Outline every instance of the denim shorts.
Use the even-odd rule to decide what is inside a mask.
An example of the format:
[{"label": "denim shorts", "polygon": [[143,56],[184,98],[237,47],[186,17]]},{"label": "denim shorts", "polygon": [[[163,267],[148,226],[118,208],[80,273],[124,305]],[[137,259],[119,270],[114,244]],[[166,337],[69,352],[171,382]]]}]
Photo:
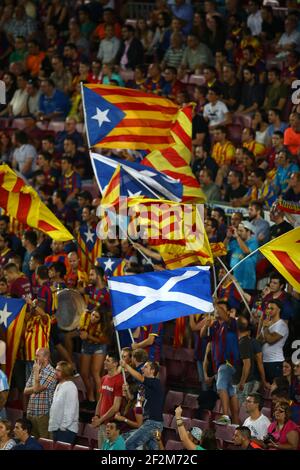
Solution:
[{"label": "denim shorts", "polygon": [[82,340],[81,353],[82,354],[91,355],[98,354],[102,354],[106,355],[107,349],[107,345],[105,344],[97,344],[89,342],[84,340],[83,342]]},{"label": "denim shorts", "polygon": [[226,364],[222,364],[218,369],[217,375],[216,384],[217,391],[223,390],[227,391],[227,392],[230,398],[231,397],[235,395],[235,388],[232,383],[233,379],[233,375],[235,374],[235,368],[231,366]]}]

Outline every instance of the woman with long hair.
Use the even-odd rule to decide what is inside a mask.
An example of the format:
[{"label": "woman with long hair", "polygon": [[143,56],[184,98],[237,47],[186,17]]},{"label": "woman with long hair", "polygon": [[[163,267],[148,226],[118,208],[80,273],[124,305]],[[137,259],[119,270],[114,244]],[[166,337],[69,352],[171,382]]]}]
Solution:
[{"label": "woman with long hair", "polygon": [[86,312],[81,315],[80,324],[80,338],[82,339],[82,343],[80,361],[80,373],[86,387],[87,393],[87,401],[85,402],[85,406],[92,409],[96,406],[96,402],[100,388],[101,374],[108,347],[112,336],[112,332],[111,315],[107,308],[101,306],[90,312]]},{"label": "woman with long hair", "polygon": [[128,384],[123,384],[122,390],[123,392],[123,400],[120,411],[115,415],[114,419],[122,424],[121,425],[120,430],[123,438],[125,440],[129,438],[131,434],[143,424],[143,413],[142,404],[138,398],[137,390],[139,386],[137,382],[135,382]]},{"label": "woman with long hair", "polygon": [[274,420],[268,428],[268,434],[264,439],[264,443],[265,447],[270,449],[285,450],[299,450],[299,441],[300,433],[297,424],[293,422],[290,418],[290,409],[289,402],[285,400],[280,400],[275,404],[274,415]]}]

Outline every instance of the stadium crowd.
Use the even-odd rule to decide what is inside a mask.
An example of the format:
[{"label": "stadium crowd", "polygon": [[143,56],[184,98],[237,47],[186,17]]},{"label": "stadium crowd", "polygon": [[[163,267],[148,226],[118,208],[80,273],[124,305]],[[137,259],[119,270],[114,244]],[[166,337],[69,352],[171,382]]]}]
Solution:
[{"label": "stadium crowd", "polygon": [[[67,449],[84,450],[94,447],[105,450],[166,449],[259,449],[300,450],[300,359],[293,342],[300,338],[300,296],[259,252],[249,258],[224,279],[227,270],[260,246],[300,225],[298,217],[285,211],[284,200],[297,206],[300,201],[300,103],[293,81],[300,80],[300,13],[297,1],[262,2],[258,0],[207,0],[200,2],[161,0],[140,3],[114,0],[2,0],[0,7],[0,77],[5,83],[6,104],[0,105],[0,160],[19,172],[38,192],[43,201],[78,240],[82,233],[95,235],[96,211],[101,199],[89,159],[80,89],[82,83],[124,86],[165,96],[181,106],[194,101],[191,167],[206,196],[205,227],[210,243],[223,242],[227,252],[215,265],[218,287],[214,316],[198,315],[136,329],[131,338],[121,334],[122,358],[118,355],[106,277],[103,268],[83,262],[83,254],[77,243],[53,241],[41,232],[16,223],[3,213],[0,217],[0,296],[26,299],[27,311],[18,353],[10,384],[6,375],[6,357],[10,353],[4,329],[6,313],[1,309],[0,342],[0,450]],[[125,275],[165,269],[160,256],[140,240],[133,243],[115,238],[102,242],[102,256],[123,259]],[[64,331],[56,324],[57,293],[66,287],[78,291],[87,305],[77,330]],[[144,158],[138,151],[100,149],[103,154],[133,161]]]}]

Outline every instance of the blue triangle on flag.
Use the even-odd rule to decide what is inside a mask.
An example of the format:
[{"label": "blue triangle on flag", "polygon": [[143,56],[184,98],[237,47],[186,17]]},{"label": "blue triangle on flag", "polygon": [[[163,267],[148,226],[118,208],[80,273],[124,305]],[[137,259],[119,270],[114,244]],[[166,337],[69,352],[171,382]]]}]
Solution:
[{"label": "blue triangle on flag", "polygon": [[96,145],[112,131],[126,115],[125,113],[113,104],[109,102],[99,95],[99,94],[84,86],[83,85],[84,109],[90,146]]}]

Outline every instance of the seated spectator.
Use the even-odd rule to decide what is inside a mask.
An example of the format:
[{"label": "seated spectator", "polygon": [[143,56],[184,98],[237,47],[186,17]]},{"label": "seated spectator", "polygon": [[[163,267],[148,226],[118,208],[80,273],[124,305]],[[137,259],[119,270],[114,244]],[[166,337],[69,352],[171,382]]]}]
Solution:
[{"label": "seated spectator", "polygon": [[162,94],[162,90],[165,85],[165,79],[162,75],[160,65],[155,63],[149,66],[148,73],[148,77],[147,77],[143,87],[147,92],[157,94],[159,95]]},{"label": "seated spectator", "polygon": [[26,56],[25,65],[26,71],[29,72],[32,77],[38,77],[40,72],[42,63],[45,58],[45,52],[41,51],[40,49],[40,45],[38,41],[33,39],[28,42],[28,55]]},{"label": "seated spectator", "polygon": [[84,148],[83,143],[83,138],[81,133],[77,131],[76,126],[77,126],[77,122],[75,118],[73,117],[67,117],[65,121],[65,126],[64,124],[65,130],[63,131],[59,131],[55,136],[55,147],[58,152],[62,152],[67,150],[64,149],[64,142],[66,138],[71,138],[74,143],[75,147],[78,148],[82,149]]},{"label": "seated spectator", "polygon": [[41,444],[33,437],[31,437],[32,425],[30,420],[24,418],[16,420],[14,431],[15,438],[20,442],[11,449],[15,451],[34,450],[44,450]]},{"label": "seated spectator", "polygon": [[[294,372],[293,377],[291,377],[290,395],[292,400],[293,400],[293,404],[291,406],[292,419],[299,427],[300,419],[300,365],[299,363],[294,365],[293,372]],[[285,372],[285,368],[283,368],[284,374]]]},{"label": "seated spectator", "polygon": [[201,188],[204,193],[206,197],[207,202],[215,201],[219,201],[220,199],[220,189],[214,182],[212,171],[207,168],[203,168],[200,172],[199,175],[199,179],[201,186]]},{"label": "seated spectator", "polygon": [[299,202],[300,200],[300,172],[296,172],[291,174],[289,179],[288,184],[286,191],[283,195],[283,199],[288,201]]},{"label": "seated spectator", "polygon": [[1,417],[0,422],[0,450],[11,450],[16,444],[16,443],[12,438],[12,427],[11,423],[7,420]]},{"label": "seated spectator", "polygon": [[184,84],[180,81],[177,78],[177,71],[175,67],[166,67],[164,71],[164,77],[165,81],[162,87],[161,94],[174,101],[175,97],[176,97],[177,93],[184,90]]},{"label": "seated spectator", "polygon": [[209,103],[204,106],[203,116],[208,123],[210,131],[217,128],[215,127],[221,126],[225,126],[231,123],[231,119],[229,111],[227,107],[220,99],[220,92],[219,88],[215,87],[211,87],[208,91],[207,99]]},{"label": "seated spectator", "polygon": [[127,69],[134,70],[136,66],[143,63],[144,53],[142,43],[138,39],[134,37],[134,28],[130,25],[124,25],[122,28],[122,38],[120,47],[116,57],[116,63],[118,63],[122,69]]},{"label": "seated spectator", "polygon": [[258,36],[261,34],[262,30],[262,25],[263,21],[262,14],[260,8],[260,4],[259,0],[251,0],[248,4],[248,8],[249,14],[247,18],[247,25],[250,29],[253,36]]},{"label": "seated spectator", "polygon": [[56,88],[60,91],[66,94],[69,94],[72,88],[72,76],[69,70],[64,67],[63,58],[59,55],[54,55],[51,60],[51,64],[53,71],[50,76],[50,78],[53,82]]},{"label": "seated spectator", "polygon": [[243,80],[241,94],[240,104],[236,112],[243,114],[250,114],[256,111],[260,107],[263,102],[264,95],[262,86],[256,81],[256,73],[253,67],[248,66],[243,68]]},{"label": "seated spectator", "polygon": [[212,52],[214,54],[223,47],[225,39],[224,24],[222,20],[218,14],[214,14],[208,13],[206,16],[207,36],[207,40],[206,44]]},{"label": "seated spectator", "polygon": [[299,167],[297,163],[295,163],[295,158],[286,150],[281,150],[276,158],[277,164],[277,169],[274,181],[274,185],[276,190],[278,194],[284,193],[288,189],[289,180],[292,174],[299,172]]},{"label": "seated spectator", "polygon": [[118,20],[117,20],[115,11],[111,8],[107,7],[103,12],[102,22],[95,28],[92,34],[92,39],[96,39],[97,41],[102,40],[105,38],[105,29],[106,25],[113,25],[114,29],[114,34],[117,38],[121,38],[121,34],[122,28]]},{"label": "seated spectator", "polygon": [[243,426],[247,426],[250,430],[252,438],[259,440],[263,440],[267,433],[267,430],[270,424],[270,420],[264,415],[261,412],[264,403],[263,398],[259,393],[250,393],[245,401],[246,405],[246,410],[249,415],[249,417],[244,421]]},{"label": "seated spectator", "polygon": [[206,217],[204,223],[205,228],[208,239],[210,243],[216,243],[218,240],[218,231],[219,225],[217,220],[211,217]]},{"label": "seated spectator", "polygon": [[243,425],[244,426],[237,426],[234,432],[233,439],[234,445],[240,447],[241,450],[256,450],[251,442],[251,432],[249,428]]},{"label": "seated spectator", "polygon": [[178,70],[182,62],[183,57],[185,49],[185,47],[183,44],[183,37],[181,33],[172,33],[170,40],[170,46],[165,53],[161,64],[162,68],[169,67],[173,67]]},{"label": "seated spectator", "polygon": [[134,74],[134,80],[129,82],[131,88],[139,90],[143,90],[146,79],[147,70],[145,66],[143,65],[139,65],[135,67]]},{"label": "seated spectator", "polygon": [[286,61],[286,65],[283,70],[281,75],[281,79],[284,79],[284,82],[289,88],[295,80],[299,80],[300,76],[300,53],[295,50],[292,50],[288,52],[287,60]]},{"label": "seated spectator", "polygon": [[264,102],[263,105],[263,109],[268,112],[272,108],[276,108],[281,111],[284,109],[286,102],[288,94],[288,90],[285,84],[280,81],[281,74],[280,70],[274,67],[268,70],[268,85],[266,89]]},{"label": "seated spectator", "polygon": [[119,73],[115,71],[114,65],[110,64],[103,64],[101,74],[102,77],[101,80],[104,85],[114,85],[125,86],[123,79]]},{"label": "seated spectator", "polygon": [[28,138],[27,134],[23,131],[16,131],[13,136],[13,144],[15,145],[15,149],[13,153],[12,167],[19,170],[24,176],[29,176],[35,166],[35,162],[37,155],[36,149],[32,145],[28,143]]},{"label": "seated spectator", "polygon": [[194,92],[193,97],[196,102],[196,107],[194,108],[197,114],[198,113],[203,113],[204,107],[206,103],[207,105],[207,94],[208,90],[206,86],[200,86],[196,85],[194,89]]},{"label": "seated spectator", "polygon": [[22,113],[22,115],[26,117],[30,116],[34,117],[38,111],[39,109],[39,102],[41,94],[41,92],[39,88],[39,84],[38,80],[33,78],[34,79],[29,79],[26,86],[26,90],[28,94],[28,98],[26,104],[26,105]]},{"label": "seated spectator", "polygon": [[173,16],[182,21],[183,25],[183,33],[186,35],[190,33],[192,28],[193,20],[193,7],[185,2],[184,0],[177,0],[174,5],[171,6],[171,9]]},{"label": "seated spectator", "polygon": [[49,121],[53,119],[60,119],[65,118],[69,110],[70,106],[69,99],[64,93],[59,90],[55,88],[54,82],[50,79],[44,79],[41,83],[41,91],[42,93],[40,97],[39,110],[37,116],[40,121]]},{"label": "seated spectator", "polygon": [[249,150],[256,158],[264,154],[265,152],[265,146],[255,140],[255,130],[249,127],[245,127],[242,132],[242,143],[243,147]]},{"label": "seated spectator", "polygon": [[271,147],[268,148],[266,152],[267,158],[267,160],[263,161],[262,162],[260,166],[261,167],[266,170],[271,170],[274,168],[276,155],[279,154],[280,151],[285,150],[284,143],[283,145],[284,139],[284,133],[280,131],[275,131],[272,136],[271,139]]},{"label": "seated spectator", "polygon": [[[133,377],[129,376],[128,379],[130,383],[128,384],[123,384],[123,388],[122,386],[124,400],[121,406],[120,412],[116,413],[114,419],[119,422],[120,426],[120,431],[124,440],[126,440],[133,435],[136,429],[140,428],[143,423],[143,411],[142,406],[143,404],[140,399],[140,395],[138,391],[139,386],[139,382],[135,381]],[[122,351],[122,359],[131,366],[130,358],[123,357],[126,353],[123,347]],[[135,367],[136,371],[138,369]]]},{"label": "seated spectator", "polygon": [[81,35],[80,27],[75,18],[70,18],[68,24],[68,31],[67,42],[75,44],[82,58],[87,59],[88,59],[89,53],[89,43],[85,36]]},{"label": "seated spectator", "polygon": [[[169,12],[161,11],[158,16],[156,27],[154,25],[154,34],[150,45],[147,52],[149,54],[153,54],[153,56],[157,58],[158,61],[161,61],[170,45],[170,38],[173,33],[178,33],[182,34],[181,30],[182,26],[181,21],[175,18],[173,18],[171,23],[171,18]],[[172,27],[170,29],[170,22]]]},{"label": "seated spectator", "polygon": [[238,75],[240,79],[242,78],[243,70],[250,67],[254,70],[256,75],[258,78],[260,83],[264,83],[265,79],[265,64],[259,58],[255,49],[252,45],[248,45],[242,49],[242,57],[239,62]]},{"label": "seated spectator", "polygon": [[214,181],[217,174],[218,168],[218,166],[214,158],[210,157],[208,154],[207,150],[202,146],[196,146],[194,152],[194,160],[192,166],[193,174],[198,175],[202,169],[209,169],[211,172],[213,181]]},{"label": "seated spectator", "polygon": [[109,24],[105,25],[105,38],[100,41],[99,47],[97,55],[97,59],[103,63],[110,64],[114,64],[118,52],[120,47],[120,41],[114,34],[114,26]]},{"label": "seated spectator", "polygon": [[76,45],[72,43],[66,43],[64,47],[63,52],[63,56],[66,68],[70,71],[72,76],[76,76],[78,73],[79,65],[81,58],[81,57]]},{"label": "seated spectator", "polygon": [[274,415],[274,420],[268,428],[268,434],[269,438],[265,443],[265,447],[269,449],[286,450],[299,450],[299,445],[300,433],[298,427],[290,418],[290,409],[289,404],[285,401],[280,401],[275,404]]},{"label": "seated spectator", "polygon": [[233,205],[237,207],[240,205],[242,206],[246,206],[253,201],[258,201],[262,204],[270,208],[276,197],[275,191],[273,187],[267,180],[265,171],[260,168],[258,168],[251,173],[250,174],[248,180],[250,186],[246,194],[242,198],[237,200],[233,202]]},{"label": "seated spectator", "polygon": [[91,34],[94,30],[96,26],[95,22],[91,20],[91,15],[89,10],[87,6],[83,5],[79,7],[77,11],[79,24],[80,24],[80,31],[82,35],[88,39],[89,39]]},{"label": "seated spectator", "polygon": [[221,85],[222,95],[222,100],[227,107],[228,107],[229,111],[235,111],[238,107],[240,99],[241,93],[241,84],[237,78],[236,70],[233,64],[225,64],[222,69],[223,75],[223,81]]},{"label": "seated spectator", "polygon": [[251,201],[249,205],[249,219],[252,225],[255,229],[255,236],[259,244],[265,244],[269,239],[269,233],[270,227],[268,221],[264,220],[263,203],[256,201]]},{"label": "seated spectator", "polygon": [[300,115],[298,112],[294,112],[290,114],[289,119],[290,127],[287,128],[284,132],[284,144],[292,155],[297,155],[299,151],[300,147]]},{"label": "seated spectator", "polygon": [[145,52],[146,60],[145,60],[147,63],[152,61],[153,57],[150,51],[150,47],[152,42],[153,36],[154,35],[153,31],[148,25],[147,21],[143,18],[139,18],[137,21],[136,28],[136,35],[137,37],[141,42],[143,46]]},{"label": "seated spectator", "polygon": [[60,189],[66,192],[67,196],[66,203],[71,202],[75,198],[76,194],[80,191],[81,187],[81,179],[78,173],[74,171],[73,166],[73,159],[67,156],[63,155],[61,162],[61,167],[62,175],[60,179],[59,185]]},{"label": "seated spectator", "polygon": [[28,51],[27,50],[25,38],[23,36],[19,36],[14,39],[14,51],[10,53],[9,58],[9,63],[21,62],[24,65],[25,61]]},{"label": "seated spectator", "polygon": [[[192,112],[192,145],[201,146],[205,146],[205,148],[210,148],[210,136],[208,131],[208,127],[207,123],[202,114],[203,113],[197,113],[195,109],[195,107]],[[181,92],[179,91],[176,96],[178,96]]]},{"label": "seated spectator", "polygon": [[297,28],[298,20],[297,16],[291,13],[286,17],[284,24],[284,28],[285,32],[281,36],[279,40],[276,45],[276,50],[278,53],[276,57],[281,61],[284,61],[288,56],[289,52],[295,50],[299,53],[300,34]]},{"label": "seated spectator", "polygon": [[275,108],[271,108],[268,113],[268,121],[270,125],[269,125],[267,129],[268,142],[269,144],[274,133],[274,132],[279,131],[283,133],[287,127],[286,123],[281,121],[281,113],[279,109]]},{"label": "seated spectator", "polygon": [[271,5],[263,5],[261,9],[262,25],[261,32],[260,36],[262,40],[267,41],[272,41],[277,38],[279,34],[283,32],[284,26],[283,28],[283,23],[281,18],[274,14],[273,9]]},{"label": "seated spectator", "polygon": [[101,68],[102,66],[101,61],[97,60],[93,60],[91,64],[91,70],[89,73],[88,79],[88,83],[96,84],[100,84],[101,82]]},{"label": "seated spectator", "polygon": [[218,233],[217,231],[218,240],[216,241],[223,241],[226,235],[227,226],[226,223],[226,219],[225,210],[221,207],[214,207],[211,212],[211,217],[216,220],[217,220],[218,224]]},{"label": "seated spectator", "polygon": [[35,21],[27,15],[25,9],[23,5],[19,4],[14,10],[14,17],[10,20],[9,20],[5,26],[5,31],[7,34],[10,41],[11,42],[19,36],[23,36],[27,40],[31,38],[34,34],[36,32],[37,26]]},{"label": "seated spectator", "polygon": [[252,120],[251,127],[255,132],[255,141],[265,147],[268,143],[267,132],[268,127],[267,114],[262,110],[257,110],[254,115],[253,119]]},{"label": "seated spectator", "polygon": [[220,83],[217,79],[217,71],[215,67],[211,66],[205,66],[203,70],[203,74],[205,79],[205,84],[208,90],[212,87],[218,87],[219,89],[221,88],[221,84]]},{"label": "seated spectator", "polygon": [[224,179],[227,175],[229,170],[230,165],[233,163],[235,155],[235,149],[232,143],[227,138],[227,132],[226,127],[222,125],[214,126],[214,144],[212,150],[212,157],[216,162],[219,168],[218,173],[216,179],[216,184],[221,187]]},{"label": "seated spectator", "polygon": [[28,97],[28,94],[26,88],[28,76],[24,73],[21,73],[17,78],[17,90],[15,91],[11,100],[8,104],[0,113],[0,117],[3,116],[16,117],[21,116],[24,111]]},{"label": "seated spectator", "polygon": [[200,42],[197,36],[193,35],[189,35],[187,39],[187,46],[184,52],[181,64],[181,70],[182,74],[187,73],[198,73],[202,70],[204,65],[213,65],[213,56],[210,50],[204,43]]},{"label": "seated spectator", "polygon": [[228,174],[227,180],[228,184],[226,190],[224,198],[224,200],[231,203],[235,201],[238,199],[243,198],[247,191],[247,188],[241,184],[242,182],[242,173],[236,170],[231,170]]},{"label": "seated spectator", "polygon": [[120,424],[116,419],[114,420],[110,420],[106,425],[106,435],[107,439],[105,440],[101,449],[102,450],[116,451],[117,450],[126,450],[126,447],[125,442],[123,438],[120,434]]},{"label": "seated spectator", "polygon": [[7,400],[9,392],[9,386],[8,379],[5,373],[1,368],[0,370],[0,419],[5,419],[6,417],[6,412],[5,407]]}]

